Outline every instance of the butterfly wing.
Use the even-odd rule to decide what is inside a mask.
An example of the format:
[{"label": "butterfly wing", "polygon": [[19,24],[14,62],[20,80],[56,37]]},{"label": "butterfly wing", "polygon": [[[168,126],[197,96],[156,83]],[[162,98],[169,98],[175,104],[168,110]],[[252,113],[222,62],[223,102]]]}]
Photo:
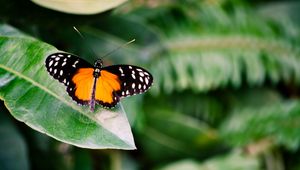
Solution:
[{"label": "butterfly wing", "polygon": [[89,105],[89,99],[86,99],[86,95],[90,95],[89,90],[93,90],[85,87],[88,86],[88,83],[92,83],[93,79],[93,66],[84,60],[72,54],[59,52],[60,53],[56,53],[49,55],[46,59],[45,63],[48,73],[60,82],[67,86],[67,91],[70,96],[78,103],[84,105]]},{"label": "butterfly wing", "polygon": [[142,93],[149,89],[153,82],[153,78],[151,74],[143,68],[135,66],[127,65],[115,65],[102,68],[99,77],[95,79],[93,75],[94,69],[92,65],[76,56],[68,53],[55,53],[48,56],[45,63],[48,72],[53,77],[67,86],[67,91],[70,96],[79,104],[86,105],[90,105],[91,95],[93,91],[94,80],[96,80],[95,87],[95,99],[97,103],[109,108],[114,107],[120,100],[120,98],[133,95]]},{"label": "butterfly wing", "polygon": [[120,99],[117,94],[116,92],[120,91],[121,89],[121,82],[119,76],[110,72],[105,70],[101,70],[101,74],[97,80],[95,94],[95,99],[98,104],[100,104],[105,107],[111,108],[113,107],[118,103]]},{"label": "butterfly wing", "polygon": [[[119,101],[120,98],[133,95],[142,93],[148,90],[151,86],[153,82],[153,78],[151,74],[146,70],[140,67],[129,65],[112,65],[114,66],[110,66],[102,68],[101,72],[101,76],[109,77],[102,80],[105,84],[107,80],[109,85],[110,83],[111,90],[111,96],[113,100],[110,104],[106,104],[108,108],[109,107],[112,107],[116,105]],[[103,101],[96,96],[96,101],[101,104],[103,105]],[[98,88],[97,87],[96,90],[96,94],[98,90]]]}]

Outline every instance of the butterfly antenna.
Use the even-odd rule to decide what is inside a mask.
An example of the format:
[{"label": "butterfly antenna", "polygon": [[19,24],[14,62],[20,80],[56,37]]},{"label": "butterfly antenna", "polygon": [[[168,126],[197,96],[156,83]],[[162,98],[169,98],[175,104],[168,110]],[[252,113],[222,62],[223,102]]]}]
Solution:
[{"label": "butterfly antenna", "polygon": [[[110,55],[115,52],[121,48],[125,47],[126,46],[135,41],[135,39],[132,39],[132,40],[125,43],[126,44],[121,45],[118,47],[109,52],[104,55],[103,55],[102,59]],[[79,35],[83,40],[85,40],[84,37],[78,29],[74,26],[73,27],[73,28]],[[96,53],[90,45],[89,48],[97,57]]]},{"label": "butterfly antenna", "polygon": [[94,50],[87,41],[84,40],[86,40],[79,30],[74,26],[73,27],[73,28],[79,35],[82,39],[84,41],[88,44],[88,47],[91,52],[94,53],[95,56],[97,56],[96,52]]},{"label": "butterfly antenna", "polygon": [[115,52],[121,48],[122,48],[130,44],[131,42],[132,44],[135,40],[136,39],[132,39],[132,40],[125,43],[126,44],[121,45],[118,47],[109,52],[104,55],[103,55],[102,59],[110,55]]}]

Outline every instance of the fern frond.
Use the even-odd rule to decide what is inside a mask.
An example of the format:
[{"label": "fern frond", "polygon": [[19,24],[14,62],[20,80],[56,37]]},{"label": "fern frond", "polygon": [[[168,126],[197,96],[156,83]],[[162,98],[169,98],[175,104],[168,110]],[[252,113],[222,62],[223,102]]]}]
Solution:
[{"label": "fern frond", "polygon": [[258,109],[257,107],[247,108],[236,110],[232,116],[228,118],[220,128],[221,133],[226,141],[231,144],[235,146],[241,146],[260,140],[264,138],[271,138],[274,142],[274,144],[279,144],[283,145],[292,150],[298,149],[300,142],[300,135],[299,137],[300,130],[300,126],[299,122],[300,116],[300,101],[288,101],[280,103],[276,103]]},{"label": "fern frond", "polygon": [[[194,41],[187,37],[181,39],[171,40],[167,46],[171,52],[160,59],[158,64],[153,64],[152,69],[156,78],[158,77],[153,92],[158,93],[162,90],[169,94],[174,88],[178,91],[189,89],[202,92],[228,86],[239,87],[244,83],[253,86],[258,86],[263,84],[266,80],[270,80],[274,84],[280,81],[293,81],[300,84],[300,54],[297,48],[295,51],[287,42],[276,40],[269,40],[250,38],[238,38],[228,37],[224,38],[220,36],[219,38],[200,38]],[[175,44],[182,41],[182,46]]]},{"label": "fern frond", "polygon": [[[167,52],[152,63],[152,69],[157,80],[156,85],[152,91],[153,94],[158,94],[162,91],[169,93],[173,91],[180,91],[188,89],[192,89],[196,92],[204,92],[218,88],[229,87],[233,87],[237,88],[244,84],[251,86],[260,86],[268,81],[274,84],[281,82],[289,82],[300,83],[300,54],[299,41],[294,41],[294,39],[286,38],[278,32],[272,29],[273,25],[261,18],[253,18],[253,13],[236,10],[234,14],[229,14],[219,9],[212,8],[201,13],[206,13],[206,19],[200,21],[193,26],[190,22],[186,27],[181,24],[178,27],[172,26],[162,39]],[[220,23],[217,22],[218,16],[225,20]],[[238,14],[245,18],[238,17],[237,14]],[[209,23],[209,19],[215,19]]]}]

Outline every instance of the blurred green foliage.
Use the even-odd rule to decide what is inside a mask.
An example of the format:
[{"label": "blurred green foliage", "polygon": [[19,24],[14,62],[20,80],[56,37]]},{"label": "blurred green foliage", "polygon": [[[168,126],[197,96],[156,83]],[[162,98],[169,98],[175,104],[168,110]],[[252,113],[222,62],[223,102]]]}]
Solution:
[{"label": "blurred green foliage", "polygon": [[[99,150],[91,150],[83,149],[59,142],[36,132],[23,124],[11,118],[8,110],[1,103],[1,147],[7,148],[0,153],[0,169],[44,169],[48,167],[52,169],[159,169],[163,170],[174,169],[192,170],[196,169],[231,170],[240,169],[293,170],[300,169],[300,118],[299,88],[300,80],[300,13],[300,3],[296,1],[252,1],[234,0],[146,1],[131,1],[108,12],[89,16],[72,15],[57,12],[37,6],[29,2],[13,1],[4,0],[0,2],[1,6],[0,17],[3,23],[8,24],[27,34],[40,40],[53,45],[62,50],[77,54],[91,63],[100,56],[134,38],[136,42],[118,51],[105,59],[105,64],[132,64],[146,67],[154,76],[154,86],[147,94],[126,98],[122,102],[133,129],[137,147],[137,151]],[[75,25],[85,35],[84,42],[71,27]],[[8,149],[5,139],[16,142],[14,148]],[[98,56],[94,56],[87,46],[94,48]],[[17,161],[23,163],[22,168],[12,163]]]}]

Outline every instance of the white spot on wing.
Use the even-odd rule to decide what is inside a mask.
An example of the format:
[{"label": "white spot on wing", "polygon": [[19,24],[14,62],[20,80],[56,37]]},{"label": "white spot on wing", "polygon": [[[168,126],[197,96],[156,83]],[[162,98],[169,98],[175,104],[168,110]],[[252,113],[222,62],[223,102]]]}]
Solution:
[{"label": "white spot on wing", "polygon": [[139,77],[140,81],[143,82],[143,78],[141,77]]},{"label": "white spot on wing", "polygon": [[123,90],[122,93],[123,97],[125,94],[125,92]]},{"label": "white spot on wing", "polygon": [[136,79],[135,75],[133,74],[131,74],[132,78],[135,79]]},{"label": "white spot on wing", "polygon": [[128,89],[126,92],[126,95],[129,95],[130,93]]},{"label": "white spot on wing", "polygon": [[60,74],[62,77],[63,73],[63,70],[60,70]]},{"label": "white spot on wing", "polygon": [[49,71],[52,72],[52,68],[50,68]]},{"label": "white spot on wing", "polygon": [[64,78],[63,83],[66,83],[66,79],[65,80]]},{"label": "white spot on wing", "polygon": [[141,89],[141,84],[139,84],[138,87],[138,89]]},{"label": "white spot on wing", "polygon": [[53,64],[53,60],[52,59],[49,63],[49,67]]},{"label": "white spot on wing", "polygon": [[72,56],[70,55],[66,56],[69,58]]},{"label": "white spot on wing", "polygon": [[136,70],[140,72],[143,70],[138,68]]},{"label": "white spot on wing", "polygon": [[57,62],[53,65],[56,66],[58,65],[58,62]]},{"label": "white spot on wing", "polygon": [[58,54],[58,56],[63,57],[63,55],[62,54]]},{"label": "white spot on wing", "polygon": [[55,61],[59,61],[60,59],[60,57],[56,57],[55,60]]},{"label": "white spot on wing", "polygon": [[148,86],[149,81],[148,78],[145,78],[145,82]]},{"label": "white spot on wing", "polygon": [[132,83],[132,87],[134,90],[135,86],[135,83]]},{"label": "white spot on wing", "polygon": [[123,74],[123,71],[121,67],[119,67],[119,71]]},{"label": "white spot on wing", "polygon": [[56,56],[54,55],[52,55],[51,58],[56,58]]},{"label": "white spot on wing", "polygon": [[143,72],[139,72],[139,75],[142,77],[144,77],[144,73]]},{"label": "white spot on wing", "polygon": [[146,85],[144,85],[143,88],[146,89]]},{"label": "white spot on wing", "polygon": [[76,68],[76,64],[80,61],[76,60],[72,66],[72,67]]},{"label": "white spot on wing", "polygon": [[132,66],[129,66],[129,69],[132,69]]},{"label": "white spot on wing", "polygon": [[66,65],[66,62],[64,62],[63,61],[62,66]]},{"label": "white spot on wing", "polygon": [[57,69],[54,69],[54,74],[58,73],[57,72]]}]

